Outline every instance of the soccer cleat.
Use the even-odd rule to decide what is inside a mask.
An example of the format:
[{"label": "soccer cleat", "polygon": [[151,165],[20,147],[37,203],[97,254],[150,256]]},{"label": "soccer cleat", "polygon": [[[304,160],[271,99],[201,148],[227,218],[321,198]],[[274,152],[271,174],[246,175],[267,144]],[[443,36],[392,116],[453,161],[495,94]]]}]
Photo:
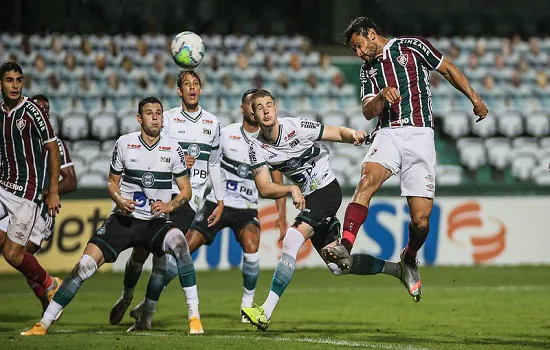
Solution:
[{"label": "soccer cleat", "polygon": [[329,247],[329,246],[322,248],[321,252],[323,257],[326,261],[334,263],[343,270],[343,272],[347,273],[350,271],[351,267],[352,260],[350,255],[346,248],[341,244],[336,244],[335,246]]},{"label": "soccer cleat", "polygon": [[201,322],[199,318],[195,316],[189,319],[189,333],[190,335],[194,335],[203,334],[204,332],[204,330]]},{"label": "soccer cleat", "polygon": [[421,278],[418,271],[418,260],[410,260],[405,258],[405,249],[403,249],[400,255],[400,259],[399,264],[401,268],[401,276],[400,278],[402,282],[415,302],[419,303],[422,293],[421,289],[422,285]]},{"label": "soccer cleat", "polygon": [[259,329],[263,331],[267,330],[269,326],[270,320],[268,320],[263,308],[255,304],[255,307],[251,308],[242,308],[241,311],[242,316],[249,320],[250,323],[255,326]]},{"label": "soccer cleat", "polygon": [[113,307],[112,307],[109,318],[111,324],[113,325],[117,325],[120,323],[124,316],[131,302],[131,299],[125,299],[121,296],[117,301]]},{"label": "soccer cleat", "polygon": [[130,311],[130,316],[136,320],[136,321],[140,319],[143,312],[144,302],[142,301]]},{"label": "soccer cleat", "polygon": [[53,277],[53,283],[55,283],[55,287],[50,290],[46,292],[49,303],[50,302],[52,301],[54,296],[60,287],[63,281],[63,280],[57,277]]},{"label": "soccer cleat", "polygon": [[139,319],[126,331],[128,332],[147,331],[151,330],[151,324],[140,319]]},{"label": "soccer cleat", "polygon": [[37,322],[34,326],[34,327],[26,331],[21,332],[20,335],[24,336],[39,335],[46,335],[47,333],[47,329],[39,322]]}]

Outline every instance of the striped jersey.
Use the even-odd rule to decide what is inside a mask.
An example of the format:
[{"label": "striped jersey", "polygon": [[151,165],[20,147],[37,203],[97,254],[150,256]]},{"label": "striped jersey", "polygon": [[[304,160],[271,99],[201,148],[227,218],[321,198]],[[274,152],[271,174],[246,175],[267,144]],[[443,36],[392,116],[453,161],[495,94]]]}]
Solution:
[{"label": "striped jersey", "polygon": [[[221,169],[222,185],[225,190],[223,199],[224,201],[224,206],[239,209],[256,209],[258,200],[258,191],[255,184],[254,179],[250,171],[250,163],[248,151],[250,140],[244,130],[241,123],[235,123],[227,126],[222,129],[220,139],[221,161]],[[212,190],[208,195],[206,199],[211,202],[216,203],[216,199]]]},{"label": "striped jersey", "polygon": [[[167,203],[172,199],[172,179],[188,175],[183,151],[176,141],[168,137],[161,137],[154,145],[150,146],[142,139],[140,131],[120,136],[114,147],[110,168],[110,172],[121,176],[120,190],[122,198],[131,199],[137,202],[135,209],[130,215],[138,219],[147,220],[155,218],[150,211],[150,205],[156,201],[161,201]],[[122,214],[118,206],[113,209],[113,213]],[[164,214],[159,217],[168,218]]]},{"label": "striped jersey", "polygon": [[[220,126],[218,118],[200,107],[198,112],[186,112],[180,106],[163,112],[163,128],[162,133],[176,140],[179,144],[185,153],[195,157],[195,162],[189,172],[192,189],[192,198],[189,204],[196,211],[202,200],[207,186],[209,163],[219,162]],[[174,184],[174,193],[180,192]]]},{"label": "striped jersey", "polygon": [[8,113],[5,112],[4,101],[0,106],[0,156],[1,160],[0,185],[6,190],[18,196],[38,203],[42,202],[42,186],[44,179],[44,169],[45,165],[44,152],[46,143],[57,141],[46,112],[35,102],[25,96],[22,101],[12,110]]},{"label": "striped jersey", "polygon": [[300,118],[279,118],[279,130],[277,139],[273,144],[265,139],[261,133],[258,137],[250,142],[249,155],[252,170],[267,164],[269,168],[281,171],[287,178],[300,188],[303,194],[307,195],[329,184],[336,178],[329,164],[329,149],[320,141],[325,127],[321,124],[311,120]]},{"label": "striped jersey", "polygon": [[430,44],[426,39],[419,37],[398,37],[388,41],[383,50],[383,57],[374,60],[371,65],[364,61],[360,71],[361,89],[361,99],[374,96],[385,87],[395,87],[399,92],[402,100],[391,105],[386,102],[380,115],[376,129],[387,127],[413,126],[422,127],[433,127],[433,118],[431,92],[429,86],[429,71],[437,69],[443,61],[443,55]]}]

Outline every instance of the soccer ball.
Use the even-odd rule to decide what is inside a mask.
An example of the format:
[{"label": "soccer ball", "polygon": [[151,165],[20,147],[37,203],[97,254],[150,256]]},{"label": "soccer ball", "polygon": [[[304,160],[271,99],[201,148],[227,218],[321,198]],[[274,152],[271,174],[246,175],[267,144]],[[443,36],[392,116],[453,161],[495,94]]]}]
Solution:
[{"label": "soccer ball", "polygon": [[205,52],[204,44],[200,36],[190,31],[185,31],[176,35],[171,42],[171,51],[174,62],[179,66],[186,69],[191,69],[197,67],[203,60]]}]

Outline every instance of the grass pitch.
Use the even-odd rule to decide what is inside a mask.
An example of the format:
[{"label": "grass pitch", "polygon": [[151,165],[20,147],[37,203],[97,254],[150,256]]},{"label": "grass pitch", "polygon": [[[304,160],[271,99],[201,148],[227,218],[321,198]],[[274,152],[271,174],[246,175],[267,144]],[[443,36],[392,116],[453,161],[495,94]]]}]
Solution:
[{"label": "grass pitch", "polygon": [[[127,314],[120,326],[111,326],[108,321],[109,311],[120,294],[122,274],[99,273],[85,283],[58,323],[54,324],[47,337],[21,337],[18,332],[32,326],[40,317],[39,304],[20,275],[0,275],[0,349],[45,349],[157,349],[161,348],[232,349],[258,348],[269,349],[369,348],[378,349],[550,349],[550,267],[508,267],[436,268],[422,267],[420,271],[424,282],[424,298],[416,305],[398,280],[388,276],[356,276],[334,277],[325,269],[299,269],[275,311],[268,332],[261,332],[249,325],[240,323],[241,271],[198,272],[200,307],[205,336],[189,337],[184,294],[177,280],[173,281],[160,299],[151,333],[129,334],[125,331],[133,322]],[[260,277],[255,301],[261,304],[267,295],[273,270],[263,270]],[[144,293],[149,273],[145,273],[137,287],[133,305],[137,304]]]}]

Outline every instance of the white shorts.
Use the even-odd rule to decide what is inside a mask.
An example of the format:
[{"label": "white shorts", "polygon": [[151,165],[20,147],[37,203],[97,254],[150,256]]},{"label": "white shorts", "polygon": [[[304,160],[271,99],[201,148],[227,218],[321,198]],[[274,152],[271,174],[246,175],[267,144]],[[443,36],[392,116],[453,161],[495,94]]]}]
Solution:
[{"label": "white shorts", "polygon": [[[41,246],[42,241],[50,238],[52,232],[51,228],[53,223],[50,217],[48,215],[48,223],[42,216],[38,216],[38,217],[32,230],[29,240],[30,241],[37,246]],[[0,220],[0,231],[8,232],[9,216],[4,217],[6,218]]]},{"label": "white shorts", "polygon": [[17,196],[0,187],[0,218],[7,217],[8,222],[6,228],[7,235],[9,239],[18,244],[25,246],[28,240],[29,240],[39,213],[39,206],[34,202]]},{"label": "white shorts", "polygon": [[435,179],[436,155],[433,129],[426,127],[409,127],[388,128],[384,128],[377,131],[373,142],[363,162],[371,162],[378,163],[392,172],[392,175],[396,175],[401,171],[401,196],[424,197],[433,198],[435,194]]}]

